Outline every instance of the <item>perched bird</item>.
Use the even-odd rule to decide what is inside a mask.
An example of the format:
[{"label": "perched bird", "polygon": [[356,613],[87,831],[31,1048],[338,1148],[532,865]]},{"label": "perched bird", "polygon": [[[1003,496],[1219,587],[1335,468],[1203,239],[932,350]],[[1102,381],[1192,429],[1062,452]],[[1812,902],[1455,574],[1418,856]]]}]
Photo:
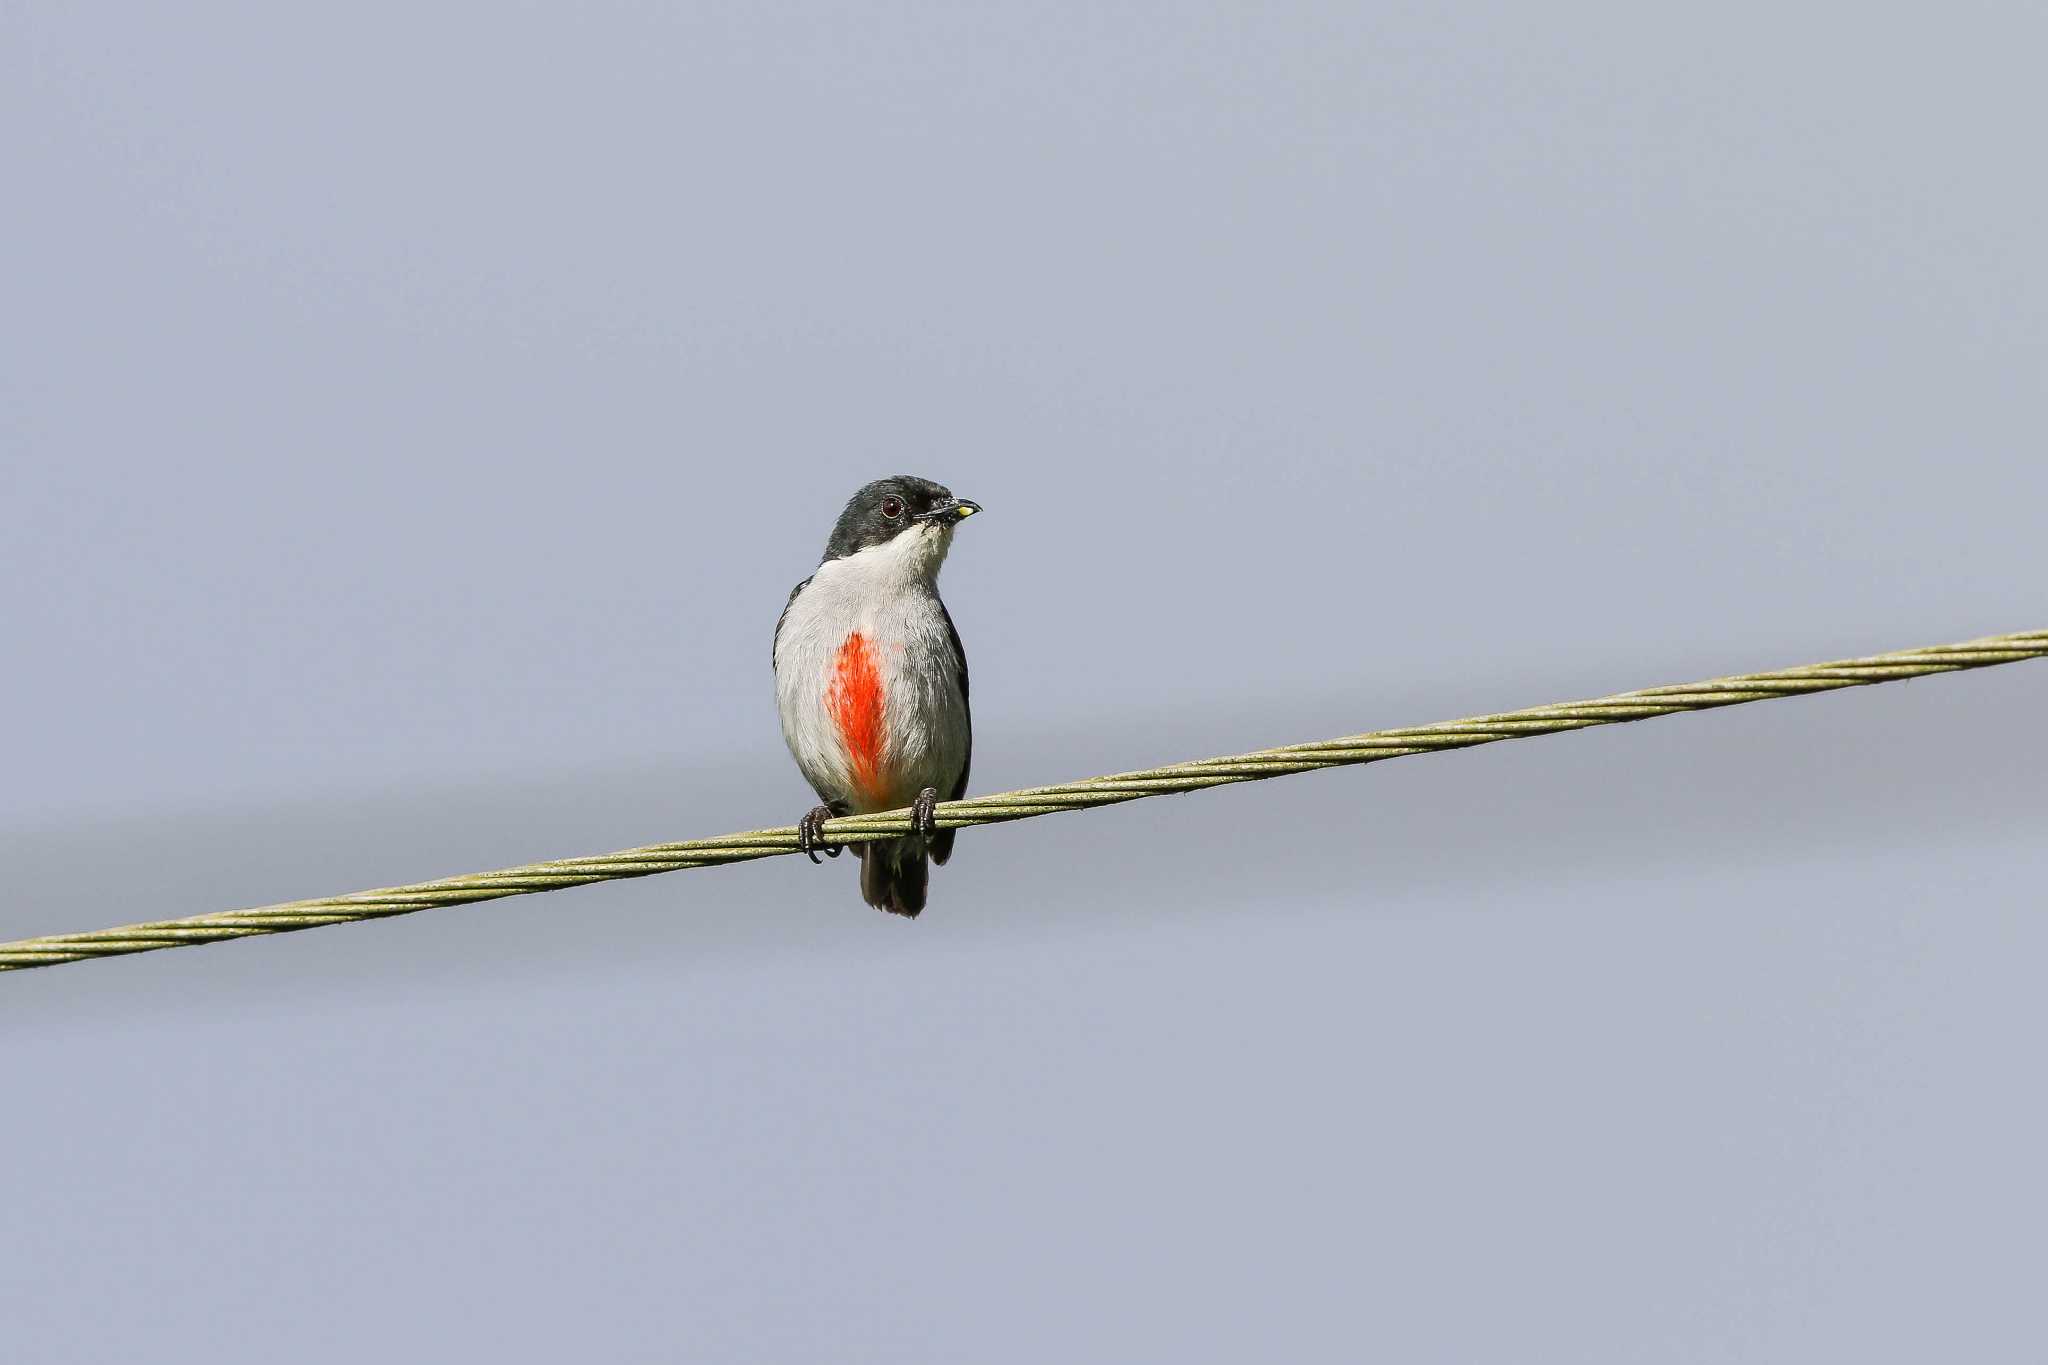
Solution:
[{"label": "perched bird", "polygon": [[821,825],[831,817],[911,807],[918,832],[901,839],[857,844],[862,894],[869,906],[914,918],[927,904],[928,858],[943,865],[951,853],[955,831],[936,829],[933,808],[939,799],[958,800],[966,791],[971,753],[968,671],[959,637],[935,584],[957,524],[982,509],[932,481],[899,475],[867,484],[852,496],[833,529],[818,569],[792,591],[775,629],[773,664],[782,733],[797,765],[821,801],[798,824],[800,847],[816,864],[820,850],[836,858],[841,849],[824,845]]}]

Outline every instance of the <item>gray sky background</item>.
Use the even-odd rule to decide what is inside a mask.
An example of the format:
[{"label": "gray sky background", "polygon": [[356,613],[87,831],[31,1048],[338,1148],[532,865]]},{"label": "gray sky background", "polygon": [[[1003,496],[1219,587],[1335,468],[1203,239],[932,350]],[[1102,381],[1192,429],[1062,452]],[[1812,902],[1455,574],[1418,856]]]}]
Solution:
[{"label": "gray sky background", "polygon": [[[983,502],[943,580],[974,666],[977,790],[2045,624],[2043,17],[2024,8],[1251,5],[753,5],[1,7],[0,605],[7,645],[0,936],[104,926],[793,820],[808,802],[773,724],[767,635],[851,487],[885,472],[926,473]],[[2046,670],[2027,665],[972,832],[914,926],[865,911],[847,867],[784,860],[258,942],[0,978],[10,1215],[0,1272],[9,1359],[1696,1360],[2036,1358],[2048,1109],[2039,1096]]]}]

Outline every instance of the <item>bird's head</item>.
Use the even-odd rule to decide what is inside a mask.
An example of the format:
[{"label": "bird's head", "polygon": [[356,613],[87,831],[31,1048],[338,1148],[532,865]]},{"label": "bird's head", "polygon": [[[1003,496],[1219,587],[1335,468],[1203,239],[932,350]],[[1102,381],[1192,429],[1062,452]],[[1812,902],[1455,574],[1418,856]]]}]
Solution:
[{"label": "bird's head", "polygon": [[950,545],[952,531],[960,522],[982,510],[977,503],[956,498],[948,488],[916,476],[899,475],[873,481],[856,491],[839,517],[824,552],[827,561],[867,554],[900,562],[905,569],[934,573]]}]

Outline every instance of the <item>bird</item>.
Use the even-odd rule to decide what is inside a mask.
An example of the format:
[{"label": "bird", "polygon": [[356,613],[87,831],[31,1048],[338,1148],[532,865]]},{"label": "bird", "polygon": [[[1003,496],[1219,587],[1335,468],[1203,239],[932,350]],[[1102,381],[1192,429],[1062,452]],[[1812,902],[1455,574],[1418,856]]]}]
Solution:
[{"label": "bird", "polygon": [[856,844],[863,900],[879,910],[914,919],[926,906],[930,862],[946,864],[956,832],[937,828],[933,811],[938,799],[959,800],[967,788],[972,746],[968,667],[959,635],[936,587],[956,526],[983,509],[929,479],[899,474],[867,483],[852,495],[834,525],[817,569],[793,589],[778,619],[773,644],[773,670],[781,732],[797,766],[819,799],[797,825],[799,848],[814,864],[843,850],[825,843],[822,825],[834,817],[911,807],[915,832],[903,838]]}]

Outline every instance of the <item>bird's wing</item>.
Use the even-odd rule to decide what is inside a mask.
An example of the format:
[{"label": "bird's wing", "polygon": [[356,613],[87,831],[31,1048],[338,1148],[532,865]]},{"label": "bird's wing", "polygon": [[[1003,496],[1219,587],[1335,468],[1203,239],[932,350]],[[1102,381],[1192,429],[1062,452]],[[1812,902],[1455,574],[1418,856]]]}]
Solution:
[{"label": "bird's wing", "polygon": [[[771,670],[773,666],[774,653],[773,648],[774,644],[779,643],[780,633],[790,607],[812,580],[807,577],[792,589],[782,611],[778,616],[775,629],[774,640],[771,645]],[[957,653],[957,642],[955,648]]]},{"label": "bird's wing", "polygon": [[972,737],[971,708],[969,704],[969,674],[963,646],[952,619],[941,601],[940,610],[945,623],[952,659],[957,673],[967,725],[967,742],[960,774],[948,799],[959,800],[965,793],[971,761]]},{"label": "bird's wing", "polygon": [[[971,709],[969,705],[969,674],[963,646],[949,613],[941,600],[939,607],[946,626],[948,641],[962,696],[963,712],[967,725],[966,745],[963,752],[962,767],[947,799],[960,800],[966,792],[971,764],[972,742]],[[929,851],[934,862],[943,866],[951,855],[956,830],[944,830],[934,834],[929,841]]]}]

